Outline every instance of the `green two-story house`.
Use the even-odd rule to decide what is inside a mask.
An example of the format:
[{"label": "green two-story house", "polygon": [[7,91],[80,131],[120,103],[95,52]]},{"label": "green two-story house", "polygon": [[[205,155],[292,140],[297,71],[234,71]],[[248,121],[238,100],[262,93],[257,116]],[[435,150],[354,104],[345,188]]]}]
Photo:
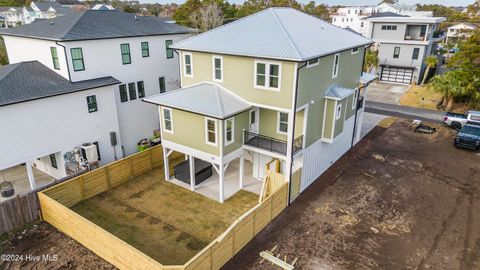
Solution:
[{"label": "green two-story house", "polygon": [[362,68],[365,50],[372,42],[358,34],[339,28],[317,18],[290,8],[270,8],[260,12],[177,43],[172,46],[180,56],[181,89],[145,98],[146,102],[158,105],[160,115],[162,143],[164,150],[167,180],[171,179],[168,172],[168,155],[173,151],[183,152],[190,160],[191,175],[195,175],[195,159],[213,163],[214,175],[199,185],[190,180],[190,188],[208,196],[216,196],[221,203],[241,188],[260,193],[261,184],[265,176],[266,166],[273,158],[281,160],[280,170],[288,181],[297,178],[296,186],[290,186],[295,194],[305,189],[352,146],[360,129],[365,85],[361,83]]}]

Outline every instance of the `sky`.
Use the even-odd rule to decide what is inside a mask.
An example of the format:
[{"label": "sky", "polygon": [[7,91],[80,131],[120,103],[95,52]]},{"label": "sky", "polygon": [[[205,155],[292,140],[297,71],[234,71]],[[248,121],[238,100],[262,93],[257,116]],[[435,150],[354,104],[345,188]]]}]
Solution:
[{"label": "sky", "polygon": [[[476,1],[473,0],[400,0],[400,2],[411,5],[416,4],[440,4],[448,6],[466,6]],[[371,5],[378,4],[382,0],[314,0],[317,4],[340,5]],[[176,3],[180,4],[186,1],[184,0],[140,0],[140,2],[147,3]],[[231,3],[243,3],[245,0],[225,0]],[[296,0],[302,3],[307,3],[311,0]]]}]

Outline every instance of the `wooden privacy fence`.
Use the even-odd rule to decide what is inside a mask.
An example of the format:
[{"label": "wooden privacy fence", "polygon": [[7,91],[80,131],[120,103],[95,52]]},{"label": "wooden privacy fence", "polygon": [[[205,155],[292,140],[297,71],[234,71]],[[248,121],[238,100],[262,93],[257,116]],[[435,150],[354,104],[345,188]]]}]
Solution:
[{"label": "wooden privacy fence", "polygon": [[242,248],[287,206],[287,194],[288,186],[285,182],[277,190],[238,219],[220,236],[211,243],[184,265],[163,265],[107,231],[76,213],[68,208],[81,201],[92,197],[152,169],[163,165],[163,150],[160,146],[151,148],[145,151],[135,154],[124,159],[82,175],[38,193],[43,219],[112,264],[121,269],[158,270],[215,269],[219,269]]},{"label": "wooden privacy fence", "polygon": [[31,192],[8,200],[0,203],[0,234],[19,228],[25,225],[30,222],[38,220],[40,216],[39,213],[39,205],[36,192]]}]

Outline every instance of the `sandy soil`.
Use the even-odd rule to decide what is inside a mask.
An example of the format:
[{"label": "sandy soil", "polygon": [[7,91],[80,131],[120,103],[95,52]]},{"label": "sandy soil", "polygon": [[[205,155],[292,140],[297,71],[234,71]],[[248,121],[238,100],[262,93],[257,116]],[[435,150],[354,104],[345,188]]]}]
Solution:
[{"label": "sandy soil", "polygon": [[279,254],[289,262],[298,257],[297,269],[480,269],[480,155],[467,150],[455,149],[452,143],[454,132],[440,126],[440,131],[432,135],[413,133],[407,126],[409,122],[399,121],[388,129],[376,128],[365,139],[324,174],[272,223],[227,264],[223,269],[279,269],[266,262],[260,263],[259,252],[276,246],[275,255]]}]

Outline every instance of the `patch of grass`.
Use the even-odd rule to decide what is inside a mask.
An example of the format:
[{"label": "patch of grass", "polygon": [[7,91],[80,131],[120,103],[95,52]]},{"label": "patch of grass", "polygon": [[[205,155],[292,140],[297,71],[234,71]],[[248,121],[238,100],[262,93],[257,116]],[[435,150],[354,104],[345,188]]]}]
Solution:
[{"label": "patch of grass", "polygon": [[432,89],[425,87],[414,85],[410,87],[410,89],[403,94],[399,101],[400,105],[418,108],[428,109],[433,110],[437,110],[436,106],[437,106],[438,102],[442,99],[442,95],[440,93],[436,92]]},{"label": "patch of grass", "polygon": [[385,118],[379,122],[377,126],[383,127],[384,128],[388,128],[394,124],[397,120],[397,118],[395,117],[388,117],[386,118]]}]

